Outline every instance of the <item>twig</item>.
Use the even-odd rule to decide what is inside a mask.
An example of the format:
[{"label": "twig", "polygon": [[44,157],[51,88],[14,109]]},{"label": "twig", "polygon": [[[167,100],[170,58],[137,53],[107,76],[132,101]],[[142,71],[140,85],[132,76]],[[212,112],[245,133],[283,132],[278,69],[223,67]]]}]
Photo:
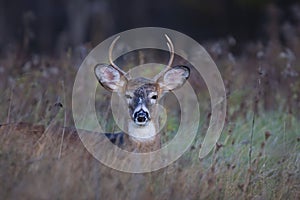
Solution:
[{"label": "twig", "polygon": [[252,161],[251,163],[252,157],[252,153],[253,147],[252,149],[253,141],[254,130],[255,118],[255,111],[253,114],[251,129],[250,138],[249,155],[248,153],[249,157],[249,169],[252,169]]},{"label": "twig", "polygon": [[255,121],[255,116],[257,111],[258,113],[258,105],[260,94],[260,87],[261,81],[259,77],[256,88],[258,88],[258,94],[255,95],[254,99],[253,114],[251,128],[250,136],[249,151],[248,156],[249,158],[248,163],[249,167],[248,168],[248,172],[246,182],[243,188],[244,193],[245,195],[247,190],[250,184],[250,195],[252,192],[251,187],[252,171],[252,160],[253,142],[254,129]]},{"label": "twig", "polygon": [[9,124],[10,122],[10,116],[12,103],[13,93],[13,89],[12,87],[10,94],[9,100],[9,104],[7,118],[6,123]]},{"label": "twig", "polygon": [[284,125],[283,123],[284,128],[283,126],[284,136],[284,144],[285,154],[287,152],[286,141],[286,122],[284,119]]},{"label": "twig", "polygon": [[[249,149],[248,158],[249,156],[248,164],[249,166],[247,175],[245,183],[243,187],[244,196],[245,195],[246,195],[248,190],[249,184],[250,186],[250,190],[251,188],[251,187],[250,183],[251,185],[252,173],[252,152],[253,138],[254,132],[255,116],[255,112],[253,112],[253,115],[251,128],[250,137]],[[251,189],[250,194],[251,194],[251,190],[252,191]],[[244,198],[246,198],[245,196]]]},{"label": "twig", "polygon": [[[66,113],[66,109],[64,109],[64,122],[62,134],[60,147],[58,157],[59,160],[61,158],[62,150],[63,143],[65,131],[66,123],[66,115],[67,117]],[[63,100],[64,102],[65,107],[66,105],[66,99],[65,90],[64,81],[62,81],[62,85],[64,100]]]}]

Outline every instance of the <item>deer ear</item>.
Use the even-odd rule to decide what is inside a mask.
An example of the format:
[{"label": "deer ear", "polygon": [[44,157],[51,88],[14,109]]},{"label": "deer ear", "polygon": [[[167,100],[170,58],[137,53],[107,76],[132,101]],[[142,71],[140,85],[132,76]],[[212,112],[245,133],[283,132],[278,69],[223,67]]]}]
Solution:
[{"label": "deer ear", "polygon": [[118,70],[114,68],[110,65],[106,64],[97,64],[94,69],[94,72],[96,77],[101,85],[106,89],[110,91],[116,91],[120,90],[123,85],[125,84],[126,78],[122,78],[121,74]]},{"label": "deer ear", "polygon": [[190,70],[188,67],[184,66],[176,66],[167,71],[163,76],[158,79],[158,83],[161,89],[166,92],[169,91],[179,88],[183,85],[188,78],[190,74]]}]

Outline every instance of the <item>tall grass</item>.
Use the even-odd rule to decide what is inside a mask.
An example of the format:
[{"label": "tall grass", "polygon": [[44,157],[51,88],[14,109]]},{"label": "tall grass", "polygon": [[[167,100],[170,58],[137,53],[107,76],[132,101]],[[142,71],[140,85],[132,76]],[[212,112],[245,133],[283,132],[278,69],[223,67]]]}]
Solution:
[{"label": "tall grass", "polygon": [[[0,199],[168,199],[300,199],[300,193],[300,111],[300,78],[300,49],[294,43],[300,41],[299,26],[290,26],[296,34],[284,42],[273,36],[268,43],[252,42],[241,45],[244,49],[237,55],[235,50],[239,44],[234,42],[232,37],[212,43],[206,43],[206,47],[216,62],[224,79],[228,97],[227,116],[223,133],[213,152],[203,160],[198,160],[198,152],[207,128],[210,115],[209,96],[199,77],[192,76],[189,81],[195,87],[200,102],[201,118],[199,132],[191,148],[178,160],[166,168],[146,174],[128,174],[111,169],[100,163],[90,155],[79,140],[73,127],[71,108],[71,93],[76,70],[72,56],[68,53],[59,59],[38,55],[29,58],[18,60],[17,53],[10,52],[0,60],[0,124]],[[110,96],[107,92],[97,96],[96,109],[106,111],[98,114],[100,122],[110,130],[116,130],[108,104]],[[168,119],[165,129],[167,133],[163,141],[173,138],[178,126],[177,109]],[[280,34],[287,35],[286,28]]]}]

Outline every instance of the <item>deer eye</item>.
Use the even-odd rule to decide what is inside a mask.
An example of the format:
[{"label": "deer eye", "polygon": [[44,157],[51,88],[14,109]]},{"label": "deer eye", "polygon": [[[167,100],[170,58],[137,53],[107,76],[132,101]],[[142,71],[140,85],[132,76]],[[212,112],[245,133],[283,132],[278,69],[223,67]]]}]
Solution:
[{"label": "deer eye", "polygon": [[157,95],[153,95],[151,98],[151,99],[156,100],[158,96]]},{"label": "deer eye", "polygon": [[131,95],[127,94],[124,96],[128,99],[132,99],[133,97]]}]

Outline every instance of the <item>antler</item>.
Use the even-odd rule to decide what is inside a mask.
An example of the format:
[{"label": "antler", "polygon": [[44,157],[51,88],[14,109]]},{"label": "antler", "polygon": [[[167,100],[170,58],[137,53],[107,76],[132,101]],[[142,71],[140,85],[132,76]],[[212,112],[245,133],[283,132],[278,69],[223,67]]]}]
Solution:
[{"label": "antler", "polygon": [[[154,77],[154,80],[157,80],[170,69],[174,59],[174,46],[171,39],[169,38],[167,34],[165,34],[165,36],[167,40],[167,45],[169,49],[170,53],[170,58],[168,63],[165,69],[158,74]],[[109,60],[110,64],[124,76],[127,77],[127,73],[118,67],[114,62],[112,58],[112,52],[115,45],[115,44],[120,37],[121,36],[117,36],[113,41],[110,46],[109,49]]]},{"label": "antler", "polygon": [[110,64],[124,76],[126,76],[126,72],[119,68],[114,62],[112,58],[112,52],[115,45],[115,44],[120,37],[121,36],[117,36],[113,41],[110,46],[109,49],[109,58]]},{"label": "antler", "polygon": [[158,74],[154,77],[154,80],[157,80],[158,79],[170,69],[174,59],[174,48],[173,44],[171,40],[166,33],[165,36],[167,40],[167,45],[169,49],[170,53],[170,58],[168,64],[165,69]]}]

